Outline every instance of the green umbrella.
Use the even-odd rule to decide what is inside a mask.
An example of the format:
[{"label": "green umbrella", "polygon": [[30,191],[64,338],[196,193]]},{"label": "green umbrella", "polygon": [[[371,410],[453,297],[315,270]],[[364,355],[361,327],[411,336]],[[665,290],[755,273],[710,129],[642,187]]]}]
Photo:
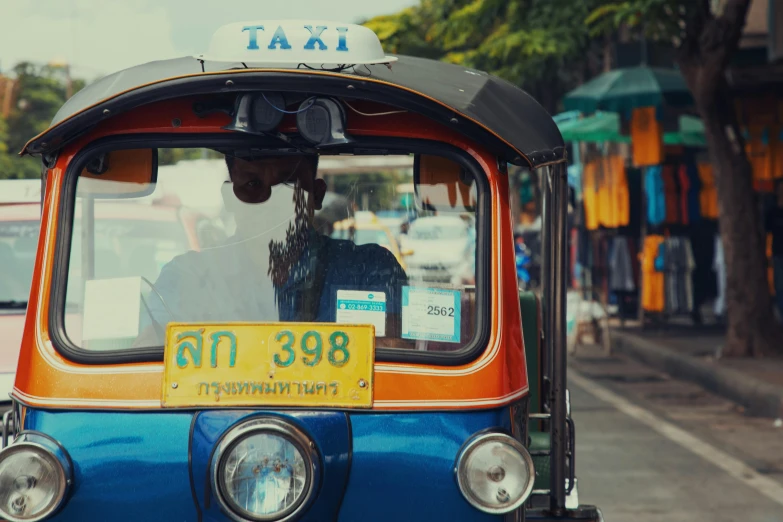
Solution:
[{"label": "green umbrella", "polygon": [[598,112],[590,116],[574,120],[570,120],[559,125],[560,131],[565,141],[592,142],[603,142],[630,143],[630,136],[621,135],[620,130],[620,122],[618,114],[610,112]]},{"label": "green umbrella", "polygon": [[682,114],[679,119],[679,130],[676,132],[664,133],[664,143],[670,145],[681,145],[691,147],[706,147],[706,140],[704,132],[704,124],[699,118]]},{"label": "green umbrella", "polygon": [[[598,142],[631,143],[631,137],[620,133],[620,119],[618,113],[608,112],[598,112],[590,116],[579,119],[572,119],[559,124],[559,128],[564,140],[574,142]],[[664,143],[670,145],[681,145],[695,147],[706,147],[703,124],[700,119],[692,116],[684,115],[679,117],[679,130],[675,132],[664,133]]]},{"label": "green umbrella", "polygon": [[690,92],[680,72],[674,69],[640,66],[628,68],[621,68],[602,74],[565,95],[564,103],[566,110],[578,110],[584,113],[592,113],[600,110],[625,113],[640,107],[660,107],[664,106],[677,107],[692,106],[694,102]]}]

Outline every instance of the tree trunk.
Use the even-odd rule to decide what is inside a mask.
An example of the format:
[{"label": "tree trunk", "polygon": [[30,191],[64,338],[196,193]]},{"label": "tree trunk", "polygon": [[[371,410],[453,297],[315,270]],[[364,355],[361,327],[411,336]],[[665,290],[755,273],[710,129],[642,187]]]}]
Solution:
[{"label": "tree trunk", "polygon": [[780,342],[783,333],[773,314],[771,297],[767,280],[767,267],[764,236],[755,193],[753,189],[752,172],[736,122],[728,86],[721,71],[717,81],[702,69],[683,64],[683,72],[691,88],[704,124],[708,147],[715,174],[718,202],[720,234],[724,249],[726,269],[726,305],[728,325],[724,356],[758,356],[780,352],[783,346]]},{"label": "tree trunk", "polygon": [[746,155],[725,73],[730,57],[738,48],[751,0],[726,0],[718,16],[713,13],[708,0],[692,4],[691,15],[686,23],[685,35],[679,50],[678,62],[704,123],[709,152],[715,174],[721,240],[723,244],[726,269],[726,303],[728,326],[724,356],[758,356],[775,353],[783,353],[783,346],[780,342],[783,330],[774,317],[771,297],[766,275],[767,269],[762,221],[753,188],[752,171]]}]

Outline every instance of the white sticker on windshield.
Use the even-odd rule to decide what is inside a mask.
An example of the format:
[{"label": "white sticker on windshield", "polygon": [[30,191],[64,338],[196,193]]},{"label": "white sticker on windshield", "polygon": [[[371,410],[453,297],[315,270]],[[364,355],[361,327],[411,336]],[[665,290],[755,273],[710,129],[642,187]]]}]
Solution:
[{"label": "white sticker on windshield", "polygon": [[408,339],[427,340],[456,343],[460,342],[460,307],[461,303],[460,291],[437,288],[429,288],[402,286],[402,338]]},{"label": "white sticker on windshield", "polygon": [[374,324],[376,337],[384,337],[386,321],[386,294],[383,292],[347,290],[337,290],[336,296],[336,323],[363,324]]}]

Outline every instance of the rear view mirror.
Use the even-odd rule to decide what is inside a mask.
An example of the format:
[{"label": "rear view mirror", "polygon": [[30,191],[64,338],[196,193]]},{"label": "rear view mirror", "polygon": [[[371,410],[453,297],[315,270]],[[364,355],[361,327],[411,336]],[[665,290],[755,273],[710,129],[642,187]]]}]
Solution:
[{"label": "rear view mirror", "polygon": [[147,196],[153,192],[157,181],[158,155],[157,149],[130,149],[126,150],[118,150],[97,154],[91,157],[81,172],[76,195],[83,197],[90,196],[97,198],[133,198]]},{"label": "rear view mirror", "polygon": [[475,183],[472,177],[459,163],[444,157],[424,154],[417,154],[414,159],[414,189],[416,205],[421,209],[433,211],[447,211],[462,212],[475,210],[477,196]]}]

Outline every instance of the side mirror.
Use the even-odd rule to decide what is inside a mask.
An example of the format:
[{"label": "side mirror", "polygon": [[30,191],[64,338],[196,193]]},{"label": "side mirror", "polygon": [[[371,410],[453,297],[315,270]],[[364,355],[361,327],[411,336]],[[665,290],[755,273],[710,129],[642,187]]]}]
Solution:
[{"label": "side mirror", "polygon": [[108,199],[133,198],[146,196],[154,192],[157,180],[158,162],[158,149],[129,149],[112,151],[105,153],[97,154],[90,158],[82,170],[77,189],[77,195],[82,197],[89,196]]}]

